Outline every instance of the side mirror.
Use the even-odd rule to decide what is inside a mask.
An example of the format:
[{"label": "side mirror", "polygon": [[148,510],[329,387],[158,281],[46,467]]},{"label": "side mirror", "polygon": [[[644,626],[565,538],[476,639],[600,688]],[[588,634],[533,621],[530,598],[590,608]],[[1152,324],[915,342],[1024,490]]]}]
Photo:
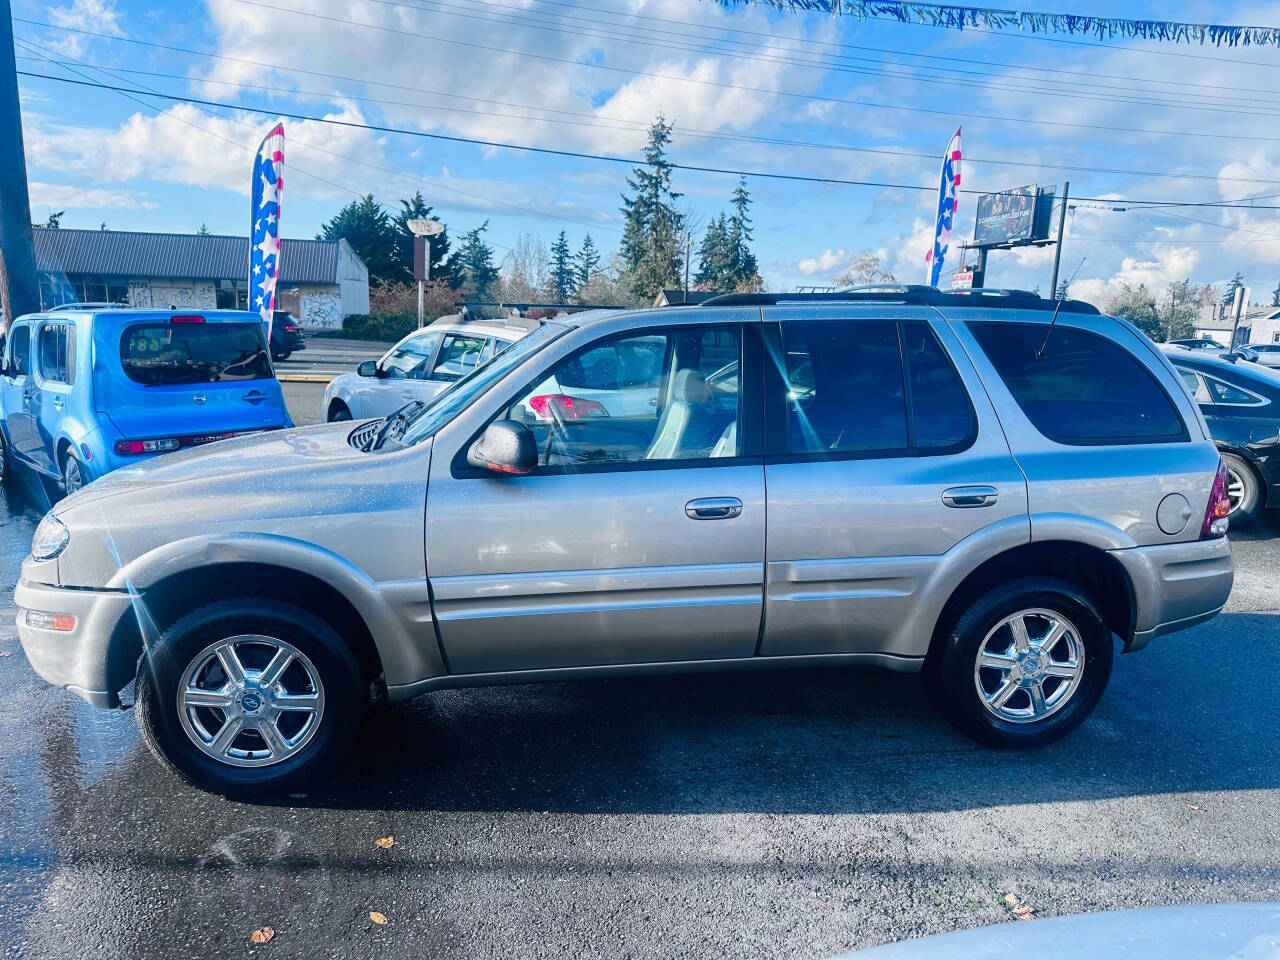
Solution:
[{"label": "side mirror", "polygon": [[357,374],[362,377],[377,377],[379,373],[376,361],[368,360],[359,364],[356,370]]},{"label": "side mirror", "polygon": [[498,420],[491,423],[471,447],[467,455],[467,461],[471,466],[495,473],[520,475],[530,473],[537,464],[537,445],[531,430],[522,423],[512,420]]}]

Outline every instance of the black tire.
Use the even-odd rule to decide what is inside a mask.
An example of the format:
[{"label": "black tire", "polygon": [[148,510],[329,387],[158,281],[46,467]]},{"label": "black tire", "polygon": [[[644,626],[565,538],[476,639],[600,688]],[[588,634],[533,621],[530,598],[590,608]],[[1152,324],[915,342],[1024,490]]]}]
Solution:
[{"label": "black tire", "polygon": [[10,463],[7,446],[5,439],[2,432],[0,432],[0,485],[2,485],[7,478],[10,468]]},{"label": "black tire", "polygon": [[84,470],[73,448],[68,447],[62,456],[59,466],[61,481],[62,492],[64,496],[68,496],[80,489],[88,482],[84,475]]},{"label": "black tire", "polygon": [[[166,768],[197,787],[236,797],[250,797],[297,790],[337,763],[348,748],[360,724],[366,706],[368,684],[353,654],[330,624],[295,605],[272,599],[245,598],[219,601],[197,608],[167,628],[139,668],[136,704],[137,721],[143,741]],[[323,692],[323,707],[316,730],[297,753],[267,766],[240,767],[215,759],[199,747],[185,729],[177,707],[178,686],[188,666],[215,641],[248,634],[262,635],[287,642],[303,654],[318,673]]]},{"label": "black tire", "polygon": [[[1081,724],[1095,708],[1109,680],[1114,657],[1114,643],[1111,632],[1092,599],[1078,587],[1066,581],[1048,577],[1028,577],[997,586],[973,602],[931,655],[924,669],[925,688],[943,716],[962,731],[982,743],[1003,748],[1024,748],[1042,746],[1065,736]],[[1072,625],[1083,650],[1083,668],[1073,692],[1053,711],[1039,719],[1011,723],[990,710],[979,695],[979,682],[991,681],[991,672],[983,672],[981,681],[974,675],[978,656],[987,638],[1003,621],[1021,611],[1045,610],[1061,616]],[[1045,679],[1049,698],[1062,680]],[[1031,702],[1030,692],[1010,697],[1025,697],[1029,709]]]},{"label": "black tire", "polygon": [[1263,510],[1263,489],[1260,477],[1249,462],[1244,458],[1236,454],[1224,451],[1220,454],[1228,472],[1228,491],[1238,482],[1240,494],[1233,504],[1229,517],[1231,522],[1247,525],[1257,520]]},{"label": "black tire", "polygon": [[329,422],[343,422],[353,420],[352,415],[348,407],[341,401],[334,401],[329,408],[327,418]]}]

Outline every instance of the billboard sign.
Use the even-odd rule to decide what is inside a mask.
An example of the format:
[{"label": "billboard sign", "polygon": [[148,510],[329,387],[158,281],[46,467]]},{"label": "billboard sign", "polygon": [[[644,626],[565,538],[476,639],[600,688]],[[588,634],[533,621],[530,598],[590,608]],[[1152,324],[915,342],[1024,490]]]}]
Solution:
[{"label": "billboard sign", "polygon": [[1039,193],[1037,186],[1031,185],[999,193],[982,195],[977,202],[973,246],[984,247],[1029,243],[1036,239],[1037,216],[1037,200]]}]

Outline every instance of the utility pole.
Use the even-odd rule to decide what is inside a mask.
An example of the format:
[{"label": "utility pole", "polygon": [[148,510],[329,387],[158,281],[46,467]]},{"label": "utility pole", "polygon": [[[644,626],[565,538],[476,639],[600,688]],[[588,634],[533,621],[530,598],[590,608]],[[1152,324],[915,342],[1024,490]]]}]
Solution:
[{"label": "utility pole", "polygon": [[35,262],[17,80],[10,0],[0,0],[0,304],[4,333],[13,318],[39,309],[40,301]]},{"label": "utility pole", "polygon": [[686,241],[684,279],[684,294],[683,299],[686,304],[688,303],[689,289],[690,267],[692,240],[692,232],[686,235]]},{"label": "utility pole", "polygon": [[1065,222],[1068,204],[1069,190],[1069,181],[1064,181],[1062,200],[1062,208],[1058,227],[1051,287],[1051,299],[1057,299],[1059,269],[1062,250]]}]

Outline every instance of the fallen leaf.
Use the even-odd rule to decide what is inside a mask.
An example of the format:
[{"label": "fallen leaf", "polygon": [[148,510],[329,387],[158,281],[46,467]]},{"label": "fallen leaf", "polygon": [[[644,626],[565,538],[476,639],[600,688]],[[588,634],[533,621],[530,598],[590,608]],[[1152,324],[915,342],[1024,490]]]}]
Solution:
[{"label": "fallen leaf", "polygon": [[380,925],[385,925],[388,921],[385,915],[376,911],[371,911],[368,918],[375,924]]},{"label": "fallen leaf", "polygon": [[1198,805],[1194,803],[1188,803],[1188,807],[1191,811],[1199,813],[1199,812],[1203,812],[1203,808]]},{"label": "fallen leaf", "polygon": [[1020,901],[1015,893],[1008,893],[1004,896],[1003,900],[1006,904],[1012,907],[1016,907]]},{"label": "fallen leaf", "polygon": [[395,839],[393,835],[387,835],[389,836],[380,837],[375,840],[375,846],[381,849],[389,849],[395,844]]},{"label": "fallen leaf", "polygon": [[264,944],[269,942],[275,937],[275,932],[273,928],[269,926],[265,926],[255,930],[251,934],[250,938],[252,943],[257,944]]}]

